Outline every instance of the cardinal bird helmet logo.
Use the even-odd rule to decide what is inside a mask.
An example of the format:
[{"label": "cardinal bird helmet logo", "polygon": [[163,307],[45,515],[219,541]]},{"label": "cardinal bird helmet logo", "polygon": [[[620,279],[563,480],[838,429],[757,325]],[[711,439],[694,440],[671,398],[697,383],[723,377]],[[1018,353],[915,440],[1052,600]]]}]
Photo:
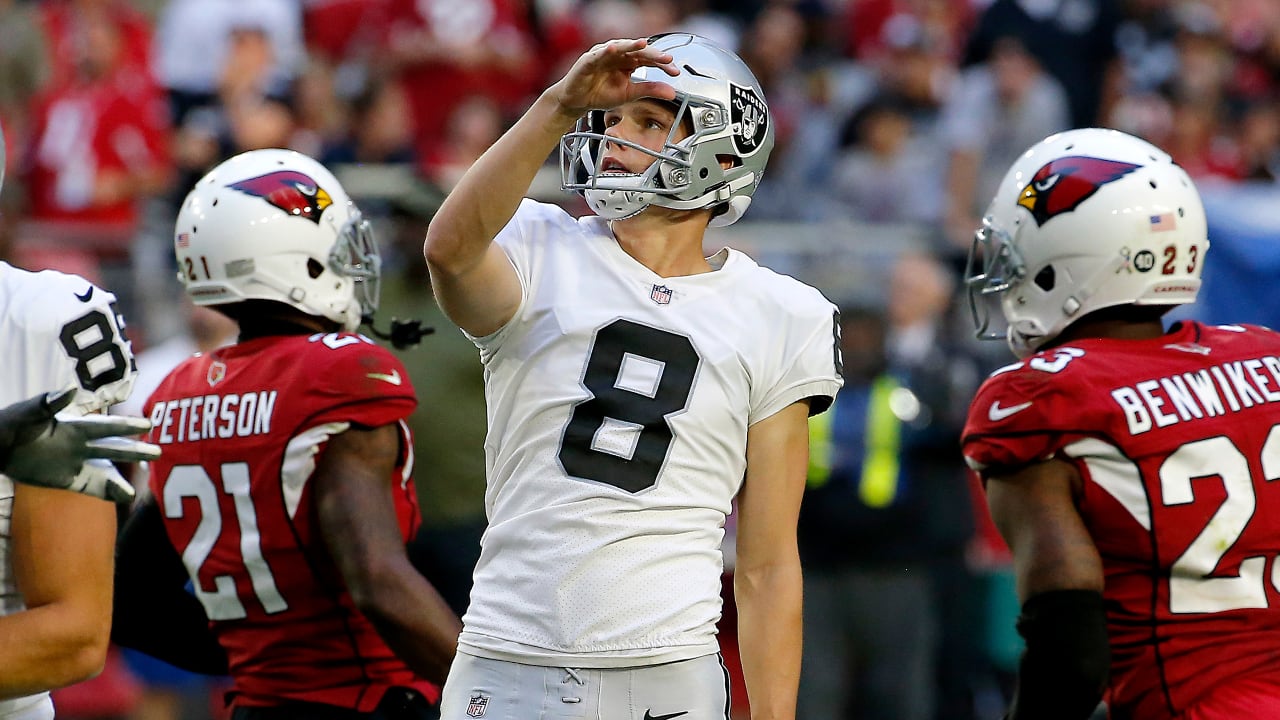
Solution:
[{"label": "cardinal bird helmet logo", "polygon": [[1082,202],[1092,196],[1104,185],[1114,181],[1141,167],[1137,164],[1080,156],[1068,156],[1055,159],[1040,168],[1018,195],[1017,203],[1028,210],[1039,227],[1057,215],[1075,210]]},{"label": "cardinal bird helmet logo", "polygon": [[260,197],[291,215],[307,218],[318,225],[323,212],[333,203],[330,194],[320,187],[316,181],[304,173],[291,170],[280,170],[233,183],[230,187],[246,194]]}]

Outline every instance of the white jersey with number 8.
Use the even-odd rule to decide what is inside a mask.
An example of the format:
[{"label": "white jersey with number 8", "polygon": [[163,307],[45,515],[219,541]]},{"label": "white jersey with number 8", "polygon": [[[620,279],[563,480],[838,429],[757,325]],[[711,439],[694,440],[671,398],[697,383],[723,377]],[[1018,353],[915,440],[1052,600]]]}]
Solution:
[{"label": "white jersey with number 8", "polygon": [[522,306],[508,326],[478,341],[486,371],[488,415],[486,508],[489,520],[461,642],[470,653],[528,663],[584,667],[647,665],[716,653],[715,625],[720,613],[723,526],[744,476],[747,427],[798,401],[813,397],[814,411],[826,407],[840,386],[834,306],[812,287],[763,268],[741,253],[727,249],[710,259],[715,272],[662,279],[625,253],[601,218],[574,219],[558,207],[526,201],[496,240],[510,257],[524,287]]}]

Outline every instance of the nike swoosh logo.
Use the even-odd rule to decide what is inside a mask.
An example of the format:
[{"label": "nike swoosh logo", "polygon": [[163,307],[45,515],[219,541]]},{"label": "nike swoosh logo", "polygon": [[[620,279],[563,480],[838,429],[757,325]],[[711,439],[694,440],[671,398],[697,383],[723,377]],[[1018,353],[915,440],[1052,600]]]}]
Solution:
[{"label": "nike swoosh logo", "polygon": [[390,374],[382,373],[367,373],[367,377],[372,379],[381,380],[397,386],[402,385],[402,379],[398,371],[394,369]]},{"label": "nike swoosh logo", "polygon": [[1030,407],[1033,403],[1031,400],[1020,404],[1006,407],[1000,407],[999,401],[994,401],[989,409],[988,416],[990,421],[994,422],[998,422],[1007,418]]},{"label": "nike swoosh logo", "polygon": [[75,297],[82,302],[86,303],[90,301],[93,295],[94,291],[94,287],[90,286],[83,294],[74,293]]},{"label": "nike swoosh logo", "polygon": [[687,715],[689,711],[683,711],[669,714],[655,715],[651,714],[651,711],[647,710],[644,716],[644,720],[669,720],[680,716]]}]

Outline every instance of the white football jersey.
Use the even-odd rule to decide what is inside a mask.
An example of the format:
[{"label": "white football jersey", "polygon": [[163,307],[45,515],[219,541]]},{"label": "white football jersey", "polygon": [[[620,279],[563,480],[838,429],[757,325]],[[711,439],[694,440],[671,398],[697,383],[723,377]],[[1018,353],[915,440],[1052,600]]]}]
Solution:
[{"label": "white football jersey", "polygon": [[[0,407],[44,393],[75,386],[80,389],[66,412],[81,414],[101,410],[128,397],[136,370],[131,346],[124,333],[124,321],[117,312],[115,296],[77,276],[51,271],[30,273],[0,261],[0,346],[5,350],[0,393]],[[24,610],[23,600],[16,587],[10,554],[10,525],[14,491],[12,481],[0,473],[0,616]],[[36,696],[0,701],[0,718],[32,720],[53,716],[47,692]]]},{"label": "white football jersey", "polygon": [[814,397],[814,411],[825,408],[840,387],[835,308],[816,289],[759,266],[742,253],[726,248],[711,259],[715,272],[662,279],[624,252],[600,217],[575,219],[557,207],[526,200],[498,238],[524,284],[522,305],[511,322],[490,336],[476,339],[485,366],[489,429],[486,441],[488,521],[460,644],[471,654],[536,664],[595,667],[655,664],[716,652],[715,625],[720,615],[723,526],[744,476],[747,428],[795,402]]}]

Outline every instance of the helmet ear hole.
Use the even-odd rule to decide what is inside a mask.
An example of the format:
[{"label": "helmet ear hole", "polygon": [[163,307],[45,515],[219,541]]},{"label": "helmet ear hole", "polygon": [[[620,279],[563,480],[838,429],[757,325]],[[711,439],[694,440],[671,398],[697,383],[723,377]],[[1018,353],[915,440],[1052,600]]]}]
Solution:
[{"label": "helmet ear hole", "polygon": [[1056,280],[1056,273],[1053,265],[1047,265],[1038,272],[1033,280],[1034,284],[1046,292],[1051,292],[1055,286]]},{"label": "helmet ear hole", "polygon": [[307,268],[308,274],[311,279],[317,279],[324,271],[324,266],[320,262],[313,258],[308,258],[307,263]]}]

